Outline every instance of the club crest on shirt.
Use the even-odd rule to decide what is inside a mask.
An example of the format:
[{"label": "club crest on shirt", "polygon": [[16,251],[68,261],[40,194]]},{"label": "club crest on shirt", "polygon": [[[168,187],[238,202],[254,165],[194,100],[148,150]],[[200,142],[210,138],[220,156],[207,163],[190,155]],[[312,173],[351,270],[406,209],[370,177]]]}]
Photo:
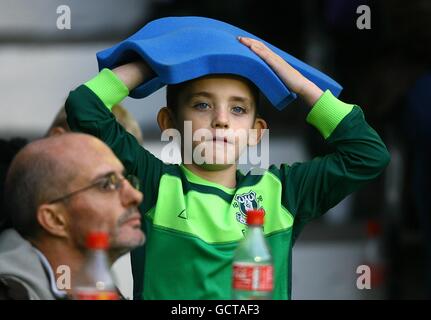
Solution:
[{"label": "club crest on shirt", "polygon": [[237,221],[243,224],[246,224],[246,213],[248,210],[259,209],[264,209],[259,204],[263,200],[262,196],[257,196],[255,191],[249,191],[249,192],[241,194],[235,195],[234,200],[233,207],[240,209],[238,210],[240,211],[235,213]]}]

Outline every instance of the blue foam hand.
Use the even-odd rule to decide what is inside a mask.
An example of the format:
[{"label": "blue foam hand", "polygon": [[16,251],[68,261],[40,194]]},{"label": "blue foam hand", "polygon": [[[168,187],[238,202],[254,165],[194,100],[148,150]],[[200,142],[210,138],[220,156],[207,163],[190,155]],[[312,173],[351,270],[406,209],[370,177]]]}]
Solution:
[{"label": "blue foam hand", "polygon": [[97,53],[97,58],[100,70],[104,68],[113,68],[126,62],[140,58],[146,61],[156,74],[156,77],[134,89],[129,95],[134,98],[142,98],[149,95],[165,85],[178,83],[210,74],[235,74],[246,78],[253,82],[276,108],[280,110],[296,99],[296,94],[290,91],[269,66],[248,48],[237,40],[237,36],[244,36],[260,40],[310,80],[323,90],[329,89],[336,97],[340,94],[342,87],[332,79],[323,73],[261,39],[241,29],[221,21],[202,17],[168,17],[155,20],[149,23],[129,38],[110,48]]}]

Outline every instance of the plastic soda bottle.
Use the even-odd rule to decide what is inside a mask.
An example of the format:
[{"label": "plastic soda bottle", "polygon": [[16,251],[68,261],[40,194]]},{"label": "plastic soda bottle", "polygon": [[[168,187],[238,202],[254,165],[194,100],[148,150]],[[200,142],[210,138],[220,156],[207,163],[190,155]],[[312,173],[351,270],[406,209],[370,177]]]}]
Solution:
[{"label": "plastic soda bottle", "polygon": [[247,221],[248,229],[244,238],[240,243],[234,254],[233,269],[233,299],[242,300],[267,300],[273,298],[273,265],[270,251],[263,233],[264,210],[249,210],[247,213]]},{"label": "plastic soda bottle", "polygon": [[76,277],[72,291],[73,298],[77,300],[119,300],[119,294],[115,285],[110,271],[107,254],[107,250],[109,246],[108,234],[105,232],[96,231],[98,232],[90,232],[86,238],[87,254],[86,260],[80,271]]}]

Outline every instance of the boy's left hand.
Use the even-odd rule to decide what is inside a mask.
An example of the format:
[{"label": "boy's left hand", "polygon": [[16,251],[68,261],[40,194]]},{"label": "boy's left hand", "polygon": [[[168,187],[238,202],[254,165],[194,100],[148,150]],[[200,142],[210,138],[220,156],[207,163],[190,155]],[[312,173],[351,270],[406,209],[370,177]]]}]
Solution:
[{"label": "boy's left hand", "polygon": [[240,42],[248,47],[256,54],[267,63],[280,78],[289,89],[296,93],[308,103],[312,107],[324,92],[312,82],[306,78],[288,63],[284,59],[268,48],[265,44],[258,40],[246,37],[237,37]]}]

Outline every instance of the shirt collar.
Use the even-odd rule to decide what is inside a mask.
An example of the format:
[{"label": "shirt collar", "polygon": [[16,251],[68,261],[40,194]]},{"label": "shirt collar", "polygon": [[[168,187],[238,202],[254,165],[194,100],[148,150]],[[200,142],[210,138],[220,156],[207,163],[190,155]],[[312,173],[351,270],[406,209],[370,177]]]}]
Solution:
[{"label": "shirt collar", "polygon": [[43,253],[37,249],[38,248],[33,247],[39,258],[44,268],[49,280],[50,286],[51,291],[56,298],[61,299],[67,298],[67,292],[63,290],[58,289],[57,287],[55,278],[54,273],[51,266],[49,262]]}]

